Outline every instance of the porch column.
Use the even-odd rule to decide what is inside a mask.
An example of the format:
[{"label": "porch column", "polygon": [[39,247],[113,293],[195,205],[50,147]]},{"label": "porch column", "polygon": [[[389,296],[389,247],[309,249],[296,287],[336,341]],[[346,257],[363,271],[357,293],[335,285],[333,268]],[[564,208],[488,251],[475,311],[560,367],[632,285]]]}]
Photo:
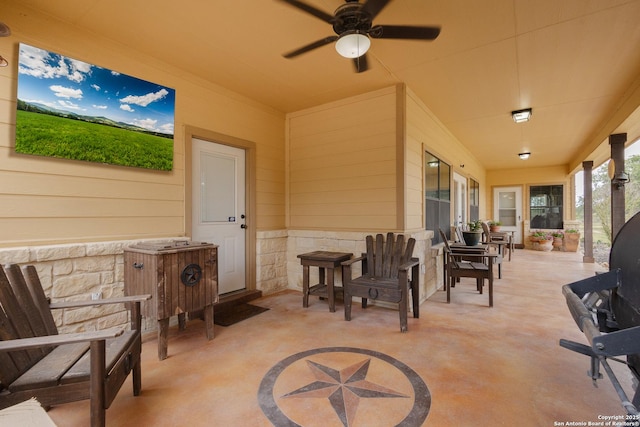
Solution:
[{"label": "porch column", "polygon": [[583,168],[584,196],[584,247],[583,263],[594,263],[593,248],[593,208],[592,185],[592,177],[593,161],[584,161],[582,164]]},{"label": "porch column", "polygon": [[[612,239],[613,241],[625,222],[625,192],[624,185],[616,185],[611,182],[611,227]],[[611,158],[614,163],[614,176],[624,172],[625,161],[624,156],[624,145],[627,139],[627,133],[615,134],[609,136],[609,143],[611,147]]]}]

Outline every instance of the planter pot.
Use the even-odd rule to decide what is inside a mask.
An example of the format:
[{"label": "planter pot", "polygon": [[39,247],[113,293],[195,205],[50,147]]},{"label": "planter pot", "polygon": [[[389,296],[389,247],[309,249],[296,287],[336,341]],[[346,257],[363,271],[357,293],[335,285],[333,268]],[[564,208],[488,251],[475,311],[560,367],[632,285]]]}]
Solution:
[{"label": "planter pot", "polygon": [[564,250],[568,252],[576,252],[579,246],[580,237],[580,233],[565,233],[564,240],[563,239],[564,245]]},{"label": "planter pot", "polygon": [[563,242],[563,238],[559,237],[554,237],[553,241],[553,245],[554,249],[561,250],[562,250]]},{"label": "planter pot", "polygon": [[553,250],[553,240],[547,240],[539,239],[537,245],[537,250],[544,251],[549,251]]},{"label": "planter pot", "polygon": [[492,226],[489,226],[490,230],[490,232],[499,232],[501,226],[494,225],[490,225]]},{"label": "planter pot", "polygon": [[479,244],[482,236],[482,232],[478,231],[463,231],[463,238],[467,246],[475,246]]}]

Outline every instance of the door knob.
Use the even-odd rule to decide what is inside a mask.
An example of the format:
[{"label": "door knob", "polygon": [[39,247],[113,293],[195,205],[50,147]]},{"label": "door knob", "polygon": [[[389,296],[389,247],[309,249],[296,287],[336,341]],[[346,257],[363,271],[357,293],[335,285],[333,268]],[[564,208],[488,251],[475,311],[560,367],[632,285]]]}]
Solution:
[{"label": "door knob", "polygon": [[241,224],[241,228],[244,229],[248,228],[247,227],[247,225],[245,224]]}]

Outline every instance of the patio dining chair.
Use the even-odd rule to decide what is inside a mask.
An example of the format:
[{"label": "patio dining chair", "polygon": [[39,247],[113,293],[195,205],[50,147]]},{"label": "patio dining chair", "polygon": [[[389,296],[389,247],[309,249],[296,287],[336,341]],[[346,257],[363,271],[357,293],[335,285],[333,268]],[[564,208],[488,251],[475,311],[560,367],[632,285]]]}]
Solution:
[{"label": "patio dining chair", "polygon": [[510,233],[497,231],[492,232],[489,227],[487,223],[483,222],[482,223],[484,238],[485,243],[493,243],[497,242],[502,245],[503,251],[502,255],[506,257],[508,251],[508,260],[511,261],[511,256],[513,247],[512,236]]},{"label": "patio dining chair", "polygon": [[[489,307],[493,307],[493,266],[498,255],[485,250],[481,250],[470,248],[452,248],[447,240],[443,239],[444,243],[445,257],[445,284],[447,295],[447,303],[451,302],[451,288],[455,287],[455,283],[461,278],[476,278],[476,288],[479,293],[483,295],[484,280],[488,280]],[[444,234],[441,229],[440,233]]]}]

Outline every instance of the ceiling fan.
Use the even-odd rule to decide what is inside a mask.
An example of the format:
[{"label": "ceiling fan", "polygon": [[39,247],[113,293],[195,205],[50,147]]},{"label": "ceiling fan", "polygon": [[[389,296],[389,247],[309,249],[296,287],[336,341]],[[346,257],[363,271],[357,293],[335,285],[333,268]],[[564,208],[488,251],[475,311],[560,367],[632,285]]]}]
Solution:
[{"label": "ceiling fan", "polygon": [[286,58],[292,58],[336,41],[336,49],[339,54],[347,58],[352,58],[357,72],[359,73],[367,70],[368,66],[366,53],[370,46],[370,38],[433,40],[437,38],[440,32],[440,27],[428,26],[373,25],[373,20],[391,0],[365,0],[363,4],[355,0],[348,0],[336,9],[333,16],[300,0],[279,0],[306,12],[332,25],[336,34],[311,43],[283,55]]}]

